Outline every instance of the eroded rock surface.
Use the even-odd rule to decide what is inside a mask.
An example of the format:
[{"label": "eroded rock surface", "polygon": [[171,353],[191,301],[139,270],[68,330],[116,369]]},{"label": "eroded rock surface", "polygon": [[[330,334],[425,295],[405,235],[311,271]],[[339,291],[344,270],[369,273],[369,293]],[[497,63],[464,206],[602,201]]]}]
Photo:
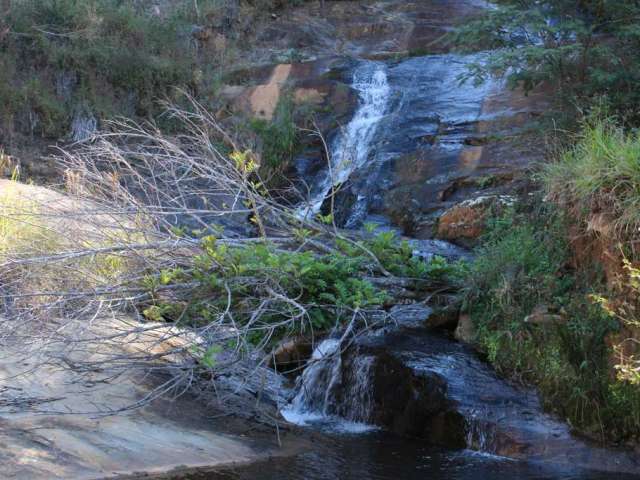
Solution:
[{"label": "eroded rock surface", "polygon": [[[534,391],[513,385],[500,378],[466,346],[421,329],[401,327],[364,336],[342,354],[342,368],[344,381],[337,397],[344,416],[348,417],[350,403],[343,398],[363,390],[363,384],[368,385],[369,399],[369,416],[361,418],[399,433],[416,436],[441,445],[470,448],[511,458],[603,471],[633,473],[640,471],[640,459],[631,452],[601,448],[573,436],[568,425],[550,415],[545,414]],[[367,374],[363,378],[361,368],[353,368],[364,362],[368,364]],[[361,372],[357,383],[352,374],[355,370]]]},{"label": "eroded rock surface", "polygon": [[[10,347],[5,343],[0,349],[0,460],[2,465],[0,477],[24,480],[83,479],[110,478],[135,472],[162,473],[177,469],[207,467],[224,464],[246,462],[286,452],[289,444],[286,432],[281,437],[285,449],[279,448],[275,433],[269,428],[220,414],[243,408],[247,414],[255,407],[256,397],[249,393],[250,388],[240,379],[236,380],[238,388],[233,390],[230,383],[221,382],[223,397],[226,387],[234,395],[223,409],[212,401],[192,398],[182,387],[165,393],[163,398],[156,398],[172,379],[171,375],[162,373],[162,365],[157,366],[156,373],[125,369],[119,373],[100,369],[101,359],[107,357],[110,346],[106,345],[94,359],[97,363],[91,368],[91,358],[82,352],[50,351],[54,346],[43,347],[45,351],[34,349],[28,354],[16,346]],[[242,434],[251,428],[254,432],[250,439]],[[151,346],[140,340],[136,347]],[[131,350],[122,350],[121,355],[131,355]]]}]

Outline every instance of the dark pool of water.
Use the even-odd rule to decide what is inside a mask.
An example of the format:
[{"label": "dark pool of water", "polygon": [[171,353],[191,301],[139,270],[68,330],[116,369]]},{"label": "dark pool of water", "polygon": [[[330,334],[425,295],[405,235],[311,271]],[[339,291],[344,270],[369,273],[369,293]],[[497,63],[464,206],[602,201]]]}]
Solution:
[{"label": "dark pool of water", "polygon": [[578,480],[624,480],[639,479],[640,475],[623,475],[576,470],[571,468],[521,462],[467,451],[453,451],[427,446],[423,442],[402,438],[379,432],[365,434],[336,436],[320,443],[311,451],[287,458],[276,458],[244,466],[190,476],[189,480],[423,480],[535,480]]}]

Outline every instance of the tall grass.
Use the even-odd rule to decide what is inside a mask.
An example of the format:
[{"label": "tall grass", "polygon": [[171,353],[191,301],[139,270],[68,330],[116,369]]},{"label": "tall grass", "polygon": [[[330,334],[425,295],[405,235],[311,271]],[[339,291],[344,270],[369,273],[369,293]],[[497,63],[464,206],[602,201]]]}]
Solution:
[{"label": "tall grass", "polygon": [[610,119],[594,118],[586,123],[575,146],[564,153],[556,163],[551,163],[544,169],[543,178],[549,192],[558,199],[563,199],[581,207],[576,213],[585,214],[593,212],[607,213],[622,230],[638,232],[640,225],[640,133],[627,133]]}]

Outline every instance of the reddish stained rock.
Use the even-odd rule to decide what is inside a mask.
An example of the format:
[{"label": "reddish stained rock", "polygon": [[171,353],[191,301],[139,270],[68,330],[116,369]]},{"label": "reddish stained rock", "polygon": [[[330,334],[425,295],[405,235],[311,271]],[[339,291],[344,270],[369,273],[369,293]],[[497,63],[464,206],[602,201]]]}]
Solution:
[{"label": "reddish stained rock", "polygon": [[313,348],[312,342],[308,339],[300,337],[299,338],[287,339],[282,341],[272,354],[269,360],[269,365],[278,371],[283,372],[293,371],[304,366],[311,357]]},{"label": "reddish stained rock", "polygon": [[438,238],[451,241],[455,243],[468,244],[473,244],[481,236],[484,231],[486,221],[489,214],[492,210],[496,210],[512,202],[512,198],[507,196],[481,196],[476,198],[464,201],[455,205],[444,212],[440,217],[438,222],[437,235]]}]

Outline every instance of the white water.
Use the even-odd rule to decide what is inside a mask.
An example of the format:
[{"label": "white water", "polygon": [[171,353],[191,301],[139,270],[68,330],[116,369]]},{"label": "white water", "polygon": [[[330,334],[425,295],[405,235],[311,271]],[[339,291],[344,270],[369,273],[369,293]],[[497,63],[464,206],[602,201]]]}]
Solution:
[{"label": "white water", "polygon": [[357,68],[354,73],[352,87],[358,91],[360,104],[349,124],[343,129],[333,146],[328,170],[325,177],[314,188],[307,206],[303,207],[299,212],[301,217],[310,217],[319,212],[324,200],[334,186],[338,186],[347,180],[353,171],[363,166],[369,158],[371,145],[379,125],[386,113],[389,105],[391,89],[388,82],[386,65],[367,61]]},{"label": "white water", "polygon": [[[349,433],[360,433],[376,429],[376,427],[364,423],[343,418],[335,414],[336,406],[334,402],[334,393],[342,379],[341,370],[340,341],[336,339],[327,339],[320,343],[313,352],[311,361],[298,380],[298,392],[289,405],[281,410],[281,414],[288,422],[303,426],[316,425],[324,426],[334,431]],[[365,401],[366,393],[360,392],[352,403],[359,409],[366,408],[369,402]],[[363,368],[367,368],[364,364]]]}]

